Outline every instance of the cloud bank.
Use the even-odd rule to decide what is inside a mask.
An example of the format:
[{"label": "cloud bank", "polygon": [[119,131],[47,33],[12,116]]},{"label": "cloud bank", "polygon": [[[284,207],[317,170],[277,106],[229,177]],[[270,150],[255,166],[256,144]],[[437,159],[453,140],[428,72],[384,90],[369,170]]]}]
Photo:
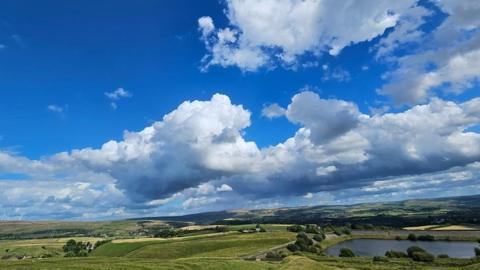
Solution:
[{"label": "cloud bank", "polygon": [[290,104],[283,111],[286,118],[300,127],[292,137],[277,145],[262,147],[244,137],[245,129],[251,125],[251,113],[241,105],[233,104],[228,95],[216,94],[206,101],[186,101],[158,121],[138,132],[125,132],[123,140],[106,142],[101,148],[78,149],[33,160],[8,152],[0,152],[0,192],[5,218],[27,216],[31,218],[54,217],[90,219],[173,212],[178,213],[226,207],[252,207],[280,200],[312,200],[316,194],[328,193],[332,196],[349,193],[382,195],[396,193],[400,198],[408,192],[436,188],[445,192],[455,183],[465,183],[465,188],[479,185],[480,135],[472,130],[480,123],[480,97],[460,103],[435,98],[426,104],[415,106],[402,112],[371,115],[360,112],[356,104],[338,99],[325,99],[313,92],[305,91],[293,96]]}]

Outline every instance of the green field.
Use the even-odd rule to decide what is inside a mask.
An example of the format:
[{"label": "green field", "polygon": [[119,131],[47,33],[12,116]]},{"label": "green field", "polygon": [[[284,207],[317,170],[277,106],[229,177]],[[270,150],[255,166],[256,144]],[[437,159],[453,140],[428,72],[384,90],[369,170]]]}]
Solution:
[{"label": "green field", "polygon": [[[43,252],[50,251],[59,253],[57,257],[42,259],[38,258],[15,261],[0,260],[0,269],[30,269],[34,270],[67,269],[156,269],[226,269],[232,270],[239,269],[304,269],[337,270],[341,269],[376,270],[385,270],[389,269],[398,270],[416,269],[421,270],[476,270],[480,269],[480,261],[461,259],[438,259],[433,263],[417,263],[407,259],[391,259],[387,262],[373,262],[370,257],[343,258],[323,256],[311,253],[292,254],[282,261],[260,261],[246,260],[248,255],[262,253],[276,247],[281,247],[295,239],[296,234],[277,229],[285,226],[270,225],[266,227],[276,229],[263,233],[244,234],[236,232],[168,239],[149,239],[145,241],[133,238],[132,242],[108,243],[101,246],[85,258],[67,258],[61,257],[61,247],[67,239],[52,239],[0,241],[0,250],[17,249],[17,251],[30,252],[34,255],[39,255]],[[353,236],[336,237],[331,234],[328,239],[322,243],[323,248]],[[84,241],[94,241],[98,239],[77,239]],[[237,225],[231,229],[240,229]]]}]

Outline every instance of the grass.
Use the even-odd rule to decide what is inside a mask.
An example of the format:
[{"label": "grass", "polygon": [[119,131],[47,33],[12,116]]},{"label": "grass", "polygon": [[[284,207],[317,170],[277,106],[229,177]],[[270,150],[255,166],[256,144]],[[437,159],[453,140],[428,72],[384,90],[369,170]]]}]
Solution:
[{"label": "grass", "polygon": [[[0,257],[8,255],[17,256],[21,256],[40,257],[43,255],[59,256],[63,256],[62,246],[71,238],[53,238],[51,239],[44,239],[22,240],[0,240]],[[75,240],[94,243],[102,239],[100,238],[76,237]]]},{"label": "grass", "polygon": [[103,245],[93,252],[92,256],[114,256],[116,257],[125,256],[137,258],[157,258],[168,259],[192,257],[238,257],[290,242],[295,239],[295,234],[292,233],[286,232],[277,232],[250,234],[243,234],[235,233],[231,234],[198,236],[159,241],[159,242],[152,241],[128,243],[111,243]]},{"label": "grass", "polygon": [[93,257],[87,258],[61,258],[38,260],[30,260],[14,262],[0,262],[0,269],[19,270],[52,270],[61,269],[84,270],[137,270],[170,269],[193,269],[218,270],[222,269],[237,270],[260,270],[269,269],[273,270],[277,269],[282,270],[306,270],[310,269],[321,270],[405,270],[409,269],[420,270],[475,270],[480,269],[480,263],[472,263],[468,264],[468,262],[458,263],[447,261],[431,264],[414,263],[409,260],[402,259],[381,263],[373,263],[370,258],[356,258],[346,259],[330,257],[324,257],[312,258],[301,256],[291,256],[280,262],[271,262],[249,261],[227,258],[191,258],[170,260],[152,259],[126,258]]},{"label": "grass", "polygon": [[[300,256],[292,255],[280,262],[252,261],[240,259],[246,255],[258,253],[295,240],[296,233],[287,232],[284,228],[280,230],[274,225],[269,225],[266,233],[244,234],[234,232],[158,240],[141,241],[137,239],[131,242],[123,240],[120,242],[104,244],[86,258],[61,258],[61,247],[68,238],[58,239],[0,241],[0,248],[6,248],[31,249],[45,251],[42,247],[60,253],[58,257],[43,259],[30,259],[18,261],[10,261],[0,260],[0,269],[24,270],[71,269],[75,270],[120,269],[130,270],[169,269],[202,269],[211,270],[224,269],[235,270],[239,269],[254,270],[260,269],[303,270],[313,269],[324,270],[405,270],[409,269],[420,270],[480,270],[480,261],[476,261],[461,259],[438,259],[433,263],[428,264],[416,263],[408,259],[391,259],[387,262],[373,262],[371,258],[367,257],[345,258],[322,256],[311,253],[305,253]],[[356,238],[361,236],[330,236],[320,244],[324,248],[349,239]],[[81,238],[76,240],[93,242],[98,239]],[[378,235],[377,238],[385,238],[385,235]]]}]

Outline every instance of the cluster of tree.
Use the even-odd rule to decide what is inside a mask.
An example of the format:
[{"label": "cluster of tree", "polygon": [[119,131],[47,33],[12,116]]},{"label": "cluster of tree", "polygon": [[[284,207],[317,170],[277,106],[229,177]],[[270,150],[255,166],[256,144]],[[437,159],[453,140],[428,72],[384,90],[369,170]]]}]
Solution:
[{"label": "cluster of tree", "polygon": [[[408,248],[406,253],[401,251],[396,251],[392,250],[385,252],[385,256],[389,258],[410,258],[414,260],[414,261],[427,262],[433,262],[435,258],[434,256],[423,249],[417,246],[413,246]],[[448,255],[444,254],[437,256],[440,258],[448,258]]]},{"label": "cluster of tree", "polygon": [[407,250],[408,257],[412,258],[414,261],[425,262],[433,262],[435,258],[433,255],[427,252],[423,249],[417,246],[411,246],[413,247],[409,247]]},{"label": "cluster of tree", "polygon": [[92,243],[88,242],[80,242],[82,241],[77,242],[73,239],[71,239],[67,241],[67,243],[63,246],[63,250],[65,254],[64,256],[67,257],[85,257],[94,249],[94,245]]},{"label": "cluster of tree", "polygon": [[288,226],[287,229],[289,231],[298,233],[303,232],[311,234],[319,234],[324,233],[323,229],[319,226],[315,224],[310,224],[304,225],[306,226],[295,224],[297,225]]},{"label": "cluster of tree", "polygon": [[320,249],[308,235],[304,232],[301,232],[297,234],[297,238],[295,243],[293,244],[289,244],[287,247],[288,250],[292,252],[296,252],[301,251],[315,253],[320,253]]},{"label": "cluster of tree", "polygon": [[174,237],[179,235],[178,231],[171,227],[154,227],[156,228],[151,228],[151,232],[154,238],[167,238]]},{"label": "cluster of tree", "polygon": [[407,239],[411,241],[435,241],[435,237],[432,235],[422,235],[416,236],[416,235],[411,233],[411,234],[408,235]]}]

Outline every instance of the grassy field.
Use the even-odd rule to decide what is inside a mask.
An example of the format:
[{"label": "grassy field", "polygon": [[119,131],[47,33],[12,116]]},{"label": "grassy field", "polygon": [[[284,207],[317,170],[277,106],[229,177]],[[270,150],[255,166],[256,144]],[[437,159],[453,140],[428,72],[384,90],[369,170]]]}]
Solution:
[{"label": "grassy field", "polygon": [[[70,258],[58,257],[42,259],[29,259],[17,261],[0,260],[0,269],[25,270],[77,269],[82,270],[113,269],[145,269],[227,269],[231,270],[242,269],[250,270],[263,269],[301,269],[338,270],[342,269],[359,270],[405,270],[409,269],[424,270],[480,270],[480,261],[460,259],[438,259],[433,263],[428,264],[416,263],[408,259],[391,259],[387,262],[373,262],[371,257],[343,258],[322,256],[311,253],[303,253],[302,256],[292,255],[279,262],[242,260],[248,255],[264,251],[290,242],[295,239],[296,234],[288,232],[284,229],[280,230],[274,225],[270,225],[274,230],[265,233],[245,234],[235,232],[159,240],[155,241],[128,241],[104,244],[86,258]],[[20,250],[35,249],[37,253],[48,251],[57,252],[61,256],[61,247],[67,239],[42,239],[32,240],[0,241],[0,249],[16,249]],[[339,236],[330,235],[322,244],[323,248],[356,236]],[[93,242],[99,239],[80,238],[76,240]],[[235,225],[231,230],[241,228]]]},{"label": "grassy field", "polygon": [[92,256],[106,256],[121,257],[125,256],[135,258],[152,258],[171,259],[193,257],[239,257],[243,256],[293,241],[295,238],[295,234],[284,231],[282,232],[275,232],[251,234],[242,234],[238,233],[218,235],[208,235],[202,236],[181,238],[161,241],[151,241],[127,243],[111,243],[103,245],[93,252]]},{"label": "grassy field", "polygon": [[458,262],[451,260],[447,260],[431,264],[414,263],[408,260],[400,259],[390,262],[374,263],[370,258],[361,258],[343,259],[330,257],[318,258],[310,258],[302,256],[291,256],[280,262],[246,261],[246,260],[226,258],[191,258],[170,260],[152,259],[124,258],[93,257],[89,258],[74,258],[68,259],[64,258],[50,259],[35,261],[5,262],[0,262],[0,269],[23,270],[50,270],[63,269],[86,270],[95,270],[99,269],[106,270],[114,269],[119,270],[177,269],[192,269],[218,270],[222,269],[237,270],[258,270],[262,269],[297,270],[306,270],[310,269],[321,270],[338,270],[342,269],[353,270],[468,270],[476,270],[480,269],[480,263],[466,262],[467,261]]},{"label": "grassy field", "polygon": [[[71,238],[53,238],[51,239],[43,239],[21,240],[0,240],[0,258],[8,255],[15,256],[28,256],[32,257],[53,256],[63,256],[62,246]],[[94,243],[102,239],[100,238],[75,237],[74,240]]]}]

